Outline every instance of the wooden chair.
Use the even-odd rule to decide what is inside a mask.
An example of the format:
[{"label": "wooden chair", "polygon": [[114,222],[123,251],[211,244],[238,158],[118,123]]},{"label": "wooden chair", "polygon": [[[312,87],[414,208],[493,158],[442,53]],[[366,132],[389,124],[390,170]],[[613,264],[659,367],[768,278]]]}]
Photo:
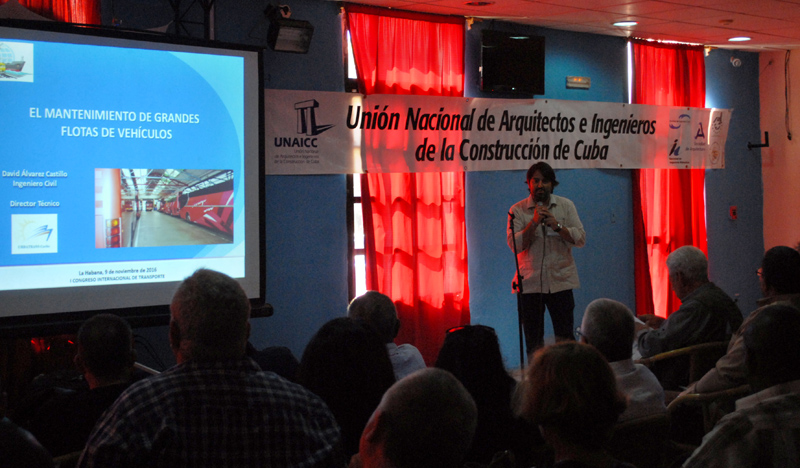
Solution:
[{"label": "wooden chair", "polygon": [[138,362],[134,362],[134,368],[147,374],[154,375],[160,374],[160,371],[157,370],[144,365]]},{"label": "wooden chair", "polygon": [[749,385],[743,385],[730,389],[708,393],[694,393],[682,395],[670,402],[667,408],[667,412],[672,421],[675,414],[683,408],[690,407],[696,407],[701,410],[703,427],[704,434],[709,432],[722,416],[734,410],[735,401],[751,393],[751,389]]},{"label": "wooden chair", "polygon": [[[728,341],[713,342],[703,343],[661,353],[650,357],[637,360],[637,363],[645,365],[653,371],[667,390],[674,390],[680,387],[684,388],[703,377],[727,351]],[[670,375],[666,378],[664,369],[670,367],[684,367],[688,365],[688,375]]]}]

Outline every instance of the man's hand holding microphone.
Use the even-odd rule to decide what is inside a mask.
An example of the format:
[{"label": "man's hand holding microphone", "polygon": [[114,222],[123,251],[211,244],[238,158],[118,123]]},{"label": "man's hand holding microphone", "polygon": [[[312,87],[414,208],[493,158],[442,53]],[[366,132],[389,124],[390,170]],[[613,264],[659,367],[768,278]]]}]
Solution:
[{"label": "man's hand holding microphone", "polygon": [[562,228],[560,224],[552,214],[542,202],[538,202],[534,212],[533,221],[537,224],[541,224],[549,227],[556,232],[559,232]]}]

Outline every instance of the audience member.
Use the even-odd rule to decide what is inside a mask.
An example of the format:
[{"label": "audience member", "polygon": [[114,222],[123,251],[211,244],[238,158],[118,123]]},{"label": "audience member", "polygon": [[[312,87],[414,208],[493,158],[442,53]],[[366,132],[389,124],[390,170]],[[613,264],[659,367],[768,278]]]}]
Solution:
[{"label": "audience member", "polygon": [[240,285],[230,277],[211,270],[199,269],[180,285],[172,300],[169,340],[177,365],[161,374],[136,382],[123,393],[98,422],[78,463],[79,467],[252,467],[275,466],[333,467],[344,463],[339,449],[340,433],[333,415],[321,399],[299,385],[291,383],[271,372],[262,372],[255,362],[244,355],[250,328],[250,304]]},{"label": "audience member", "polygon": [[49,453],[37,440],[32,434],[16,425],[5,416],[0,419],[0,460],[2,460],[2,466],[8,468],[53,468],[54,465],[52,456]]},{"label": "audience member", "polygon": [[[698,248],[691,246],[683,246],[672,252],[666,259],[671,288],[682,302],[679,309],[673,313],[656,329],[636,323],[638,350],[642,357],[648,357],[668,351],[707,342],[723,341],[739,327],[743,320],[742,315],[735,303],[724,291],[709,281],[706,255]],[[689,363],[688,359],[671,359],[669,367],[655,372],[666,390],[678,390],[680,386],[688,384]]]},{"label": "audience member", "polygon": [[0,459],[4,468],[53,468],[54,463],[51,455],[29,432],[21,428],[6,417],[7,398],[5,393],[0,385]]},{"label": "audience member", "polygon": [[497,335],[494,329],[481,325],[465,325],[448,331],[436,362],[436,367],[449,371],[463,384],[476,403],[478,414],[477,426],[473,444],[466,457],[466,462],[474,462],[486,465],[490,463],[494,455],[505,450],[510,450],[519,466],[532,466],[539,463],[537,456],[543,452],[534,450],[544,445],[536,427],[513,414],[511,404],[513,394],[517,384],[515,379],[508,374],[504,364]]},{"label": "audience member", "polygon": [[746,384],[745,354],[743,334],[748,325],[756,318],[764,307],[770,304],[781,302],[788,302],[800,309],[800,251],[784,246],[777,246],[768,250],[765,254],[758,272],[763,298],[758,302],[762,307],[752,312],[733,336],[730,341],[726,355],[719,359],[715,366],[697,382],[689,386],[684,393],[709,393],[737,387]]},{"label": "audience member", "polygon": [[746,358],[747,378],[753,390],[757,393],[736,401],[736,411],[725,416],[717,424],[704,438],[702,444],[684,464],[686,468],[699,467],[707,468],[722,467],[800,467],[800,440],[797,436],[800,431],[800,339],[800,311],[787,304],[774,304],[765,307],[745,328],[743,338]]},{"label": "audience member", "polygon": [[466,453],[472,441],[476,425],[477,413],[474,401],[462,384],[450,373],[441,369],[430,368],[418,371],[395,383],[386,393],[370,419],[361,437],[359,453],[351,459],[350,468],[460,468]]},{"label": "audience member", "polygon": [[83,376],[88,385],[88,390],[62,393],[42,405],[36,412],[30,423],[29,429],[54,457],[82,450],[92,430],[100,417],[130,383],[133,374],[136,357],[132,330],[127,322],[122,318],[112,314],[98,314],[86,321],[79,330],[77,336],[77,353],[74,360],[76,366]]},{"label": "audience member", "polygon": [[423,357],[417,348],[410,344],[396,345],[394,341],[400,329],[400,324],[395,305],[389,297],[376,291],[369,291],[354,299],[348,306],[347,313],[349,317],[365,321],[375,330],[386,345],[396,378],[398,380],[418,370],[426,367]]},{"label": "audience member", "polygon": [[347,457],[358,452],[359,439],[367,422],[386,391],[395,381],[393,370],[384,344],[366,324],[343,316],[330,321],[321,327],[308,344],[302,357],[297,381],[325,401],[341,427],[344,451]]},{"label": "audience member", "polygon": [[555,468],[586,468],[590,467],[617,468],[632,466],[613,459],[605,449],[619,416],[625,409],[625,397],[618,391],[614,374],[602,354],[593,347],[582,343],[572,342],[563,342],[540,349],[534,355],[533,360],[526,373],[520,398],[519,413],[537,425],[544,439],[555,451]]},{"label": "audience member", "polygon": [[286,379],[293,382],[297,382],[297,374],[299,367],[299,362],[290,349],[283,346],[268,346],[259,351],[248,341],[246,351],[246,355],[255,361],[263,371],[268,371],[273,372]]},{"label": "audience member", "polygon": [[580,331],[580,338],[582,342],[593,345],[607,360],[616,377],[618,388],[627,398],[627,407],[618,422],[626,421],[653,415],[666,413],[664,390],[656,377],[646,366],[634,363],[632,359],[632,349],[630,345],[633,341],[634,333],[634,317],[632,311],[622,303],[609,299],[597,299],[589,304],[585,311]]}]

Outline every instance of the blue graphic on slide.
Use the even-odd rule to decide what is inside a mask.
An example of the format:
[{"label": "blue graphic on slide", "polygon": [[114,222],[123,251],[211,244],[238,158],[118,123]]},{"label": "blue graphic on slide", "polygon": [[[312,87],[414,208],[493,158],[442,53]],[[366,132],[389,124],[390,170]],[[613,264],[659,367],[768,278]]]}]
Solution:
[{"label": "blue graphic on slide", "polygon": [[48,227],[47,225],[43,225],[34,230],[34,232],[25,240],[30,240],[42,236],[46,236],[44,240],[48,241],[54,229]]}]

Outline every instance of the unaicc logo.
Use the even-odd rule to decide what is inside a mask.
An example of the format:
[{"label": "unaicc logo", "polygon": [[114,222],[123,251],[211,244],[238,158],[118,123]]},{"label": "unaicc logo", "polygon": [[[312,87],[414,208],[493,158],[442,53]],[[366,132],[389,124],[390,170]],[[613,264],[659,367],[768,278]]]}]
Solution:
[{"label": "unaicc logo", "polygon": [[297,127],[296,131],[298,135],[306,135],[306,137],[275,137],[275,147],[286,147],[317,148],[317,136],[335,126],[331,124],[325,124],[321,125],[317,123],[316,114],[316,110],[319,106],[319,102],[314,99],[295,102],[294,107],[296,114]]}]

